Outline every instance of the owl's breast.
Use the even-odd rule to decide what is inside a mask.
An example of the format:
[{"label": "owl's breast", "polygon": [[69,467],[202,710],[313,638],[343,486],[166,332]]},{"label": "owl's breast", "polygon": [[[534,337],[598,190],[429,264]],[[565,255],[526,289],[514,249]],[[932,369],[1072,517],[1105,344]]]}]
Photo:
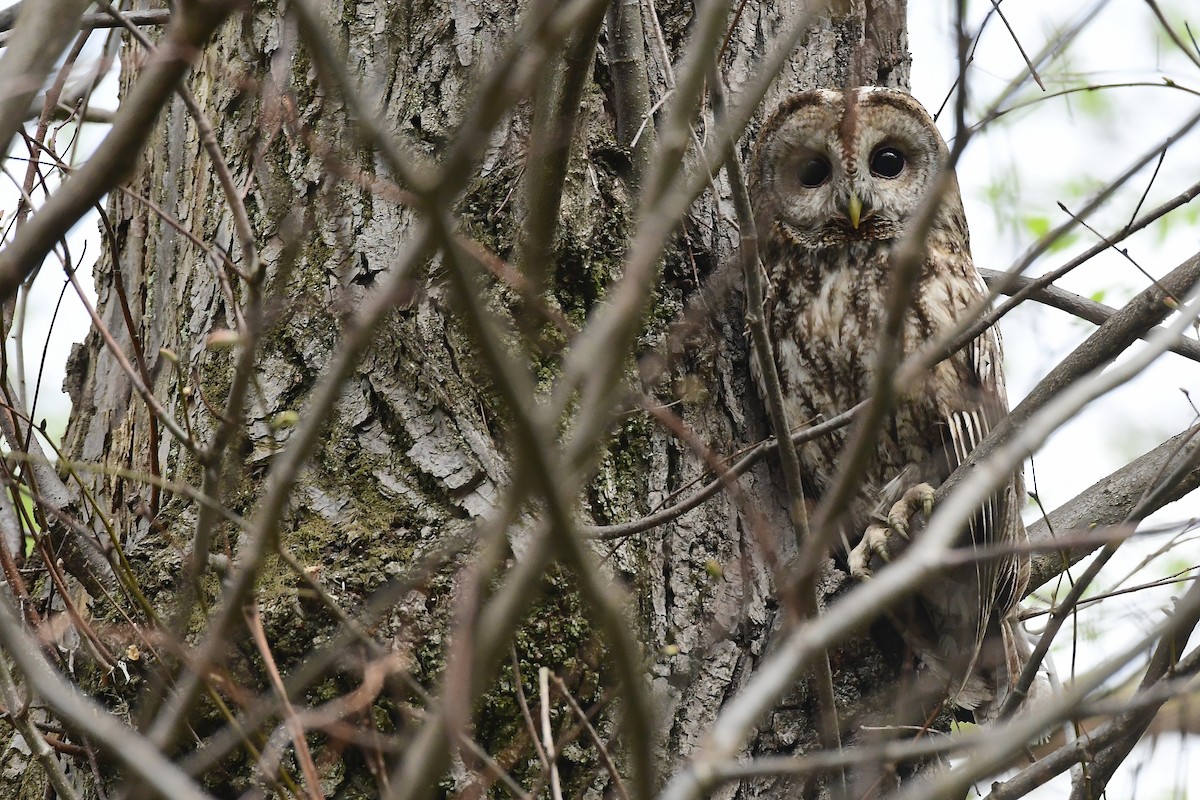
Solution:
[{"label": "owl's breast", "polygon": [[[820,281],[797,280],[794,272],[791,280],[775,281],[776,301],[769,315],[781,387],[788,416],[792,424],[814,424],[849,409],[870,395],[878,338],[874,333],[881,326],[883,276],[851,266],[843,250],[841,259],[820,265]],[[810,483],[819,490],[825,488],[836,469],[836,458],[844,443],[844,430],[803,447],[801,455]]]},{"label": "owl's breast", "polygon": [[840,412],[864,399],[869,391],[883,315],[886,309],[887,275],[875,264],[855,258],[847,249],[838,248],[813,254],[809,257],[824,262],[812,269],[820,276],[817,280],[804,280],[794,271],[776,284],[777,299],[770,313],[772,337],[776,347],[781,383],[803,419]]},{"label": "owl's breast", "polygon": [[[841,413],[868,398],[873,386],[879,340],[889,304],[890,283],[886,248],[874,247],[867,253],[856,253],[844,247],[821,254],[825,261],[815,271],[819,279],[776,282],[776,302],[770,311],[771,331],[785,404],[791,424],[813,424]],[[930,480],[941,470],[942,455],[935,450],[942,413],[936,393],[924,386],[898,402],[878,436],[867,482],[879,486],[913,465]],[[955,322],[954,308],[963,305],[962,298],[949,299],[943,289],[921,285],[917,301],[906,318],[904,352],[912,352]],[[819,492],[833,479],[846,436],[845,431],[808,444],[801,453],[808,479]],[[815,270],[802,269],[793,266],[792,277]],[[940,369],[954,369],[948,361]]]}]

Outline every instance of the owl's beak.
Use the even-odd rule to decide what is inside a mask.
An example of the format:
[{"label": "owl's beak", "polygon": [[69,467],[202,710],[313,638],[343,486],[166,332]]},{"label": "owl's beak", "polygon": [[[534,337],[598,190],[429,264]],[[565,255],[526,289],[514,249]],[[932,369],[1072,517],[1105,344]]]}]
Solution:
[{"label": "owl's beak", "polygon": [[859,228],[862,210],[862,203],[856,192],[851,191],[847,206],[847,210],[852,227],[856,230]]}]

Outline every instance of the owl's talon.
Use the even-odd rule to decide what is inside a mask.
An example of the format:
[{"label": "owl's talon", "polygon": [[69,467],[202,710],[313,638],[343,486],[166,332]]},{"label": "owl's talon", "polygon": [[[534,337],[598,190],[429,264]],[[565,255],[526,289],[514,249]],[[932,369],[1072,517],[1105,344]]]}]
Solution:
[{"label": "owl's talon", "polygon": [[887,516],[888,525],[897,533],[907,540],[912,519],[919,512],[923,512],[926,517],[931,516],[935,495],[932,485],[923,482],[910,487],[905,491],[900,500],[893,504]]},{"label": "owl's talon", "polygon": [[848,565],[851,576],[861,580],[871,577],[870,561],[877,556],[884,564],[890,560],[893,549],[893,541],[896,537],[908,541],[912,520],[918,512],[923,512],[927,518],[932,512],[935,490],[927,483],[919,483],[906,490],[899,501],[892,505],[887,515],[885,524],[878,522],[869,524],[861,540],[848,554]]},{"label": "owl's talon", "polygon": [[892,535],[892,530],[886,526],[873,523],[867,527],[861,540],[850,552],[848,556],[848,565],[851,576],[861,580],[869,579],[872,575],[870,563],[873,556],[878,556],[882,561],[886,562],[890,560],[890,554],[889,541]]}]

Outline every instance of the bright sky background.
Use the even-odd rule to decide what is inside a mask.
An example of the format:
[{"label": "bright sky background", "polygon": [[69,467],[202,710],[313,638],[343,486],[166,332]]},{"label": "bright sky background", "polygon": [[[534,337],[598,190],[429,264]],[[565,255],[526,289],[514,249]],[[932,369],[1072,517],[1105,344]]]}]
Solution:
[{"label": "bright sky background", "polygon": [[[1006,270],[1037,237],[1031,229],[1042,219],[1055,226],[1067,219],[1057,201],[1075,211],[1086,201],[1080,186],[1093,188],[1122,171],[1200,109],[1200,96],[1160,87],[1120,88],[1044,101],[1004,118],[971,143],[958,170],[978,266]],[[1035,458],[1037,488],[1046,508],[1051,510],[1123,464],[1193,424],[1197,415],[1184,390],[1200,405],[1200,364],[1167,353],[1144,375],[1090,406],[1054,436]],[[1200,70],[1168,44],[1148,5],[1141,0],[1111,0],[1071,47],[1066,58],[1040,71],[1047,88],[1140,81],[1161,84],[1163,77],[1200,91]],[[1027,303],[1002,321],[1010,401],[1014,404],[1053,366],[1095,328],[1059,312]],[[1109,788],[1109,798],[1164,798],[1200,795],[1200,751],[1173,735],[1141,745]],[[928,107],[937,109],[956,78],[949,3],[913,2],[910,11],[910,45],[913,56],[913,92]],[[1107,601],[1088,610],[1079,635],[1095,637],[1080,646],[1074,666],[1081,671],[1097,663],[1162,617],[1161,609],[1182,589],[1177,585]],[[974,120],[1008,82],[1026,70],[1019,50],[1000,19],[993,18],[978,46],[968,79]],[[1150,228],[1121,244],[1146,272],[1160,277],[1200,250],[1200,229],[1193,209],[1190,220]],[[1110,250],[1059,282],[1059,286],[1116,306],[1149,283],[1128,260]],[[1008,0],[1000,7],[1030,57],[1090,3]],[[1200,180],[1200,134],[1194,131],[1169,151],[1142,209],[1153,208]],[[1146,168],[1106,210],[1088,220],[1102,233],[1113,233],[1131,218],[1154,169]],[[1097,585],[1108,587],[1139,565],[1140,558],[1167,543],[1164,536],[1127,544],[1117,562],[1102,573]],[[1136,584],[1200,561],[1200,548],[1193,542],[1174,549],[1168,566],[1158,562],[1130,583]],[[1042,257],[1026,274],[1035,275],[1056,267],[1098,240],[1082,231],[1075,246]],[[1200,515],[1200,503],[1193,497],[1162,510],[1152,522],[1179,521]],[[1185,2],[1161,4],[1182,37],[1184,18],[1200,36],[1200,8],[1184,17]],[[1031,796],[1038,798],[1066,797],[1070,789],[1064,777]],[[1062,679],[1070,678],[1070,646],[1062,646],[1055,658]],[[969,20],[975,28],[992,4],[974,0]],[[954,133],[951,112],[939,121],[947,137]],[[1031,99],[1042,93],[1032,82],[1019,96]],[[1190,212],[1190,206],[1175,212],[1176,219]]]},{"label": "bright sky background", "polygon": [[[46,420],[49,434],[58,439],[65,430],[71,403],[62,388],[65,365],[73,344],[84,339],[91,325],[87,311],[72,288],[68,285],[57,261],[50,258],[43,267],[28,298],[24,332],[26,366],[27,408],[40,379],[40,388],[32,415],[35,420]],[[102,246],[95,213],[88,215],[75,226],[69,237],[71,251],[80,264],[79,281],[94,304],[95,298],[90,270]],[[11,221],[19,194],[12,187],[23,180],[28,152],[21,143],[14,143],[8,165],[8,179],[0,183],[0,219],[6,227]],[[108,125],[88,124],[78,132],[77,163],[82,162],[107,134]],[[116,106],[118,69],[114,68],[105,77],[95,92],[93,106],[112,111]],[[96,31],[78,62],[80,70],[93,70],[97,67],[107,31]],[[65,144],[77,131],[69,126],[60,133],[58,141]],[[6,344],[10,357],[16,353],[10,339]],[[0,8],[12,3],[0,2]],[[29,123],[31,131],[36,122]]]},{"label": "bright sky background", "polygon": [[[1200,96],[1162,87],[1110,89],[1098,94],[1045,101],[1002,119],[973,141],[958,169],[977,265],[1004,270],[1034,241],[1037,225],[1064,221],[1056,201],[1078,209],[1086,196],[1082,191],[1116,174],[1200,108]],[[1049,441],[1036,458],[1037,490],[1050,510],[1132,458],[1192,424],[1197,414],[1184,392],[1191,392],[1200,406],[1200,365],[1168,353],[1144,376],[1091,406]],[[1168,44],[1144,0],[1111,0],[1062,59],[1041,72],[1048,89],[1097,83],[1147,81],[1161,84],[1163,76],[1200,91],[1200,70]],[[47,418],[51,433],[64,429],[70,403],[60,389],[69,347],[87,334],[88,316],[69,290],[52,331],[49,324],[63,283],[60,271],[48,265],[29,303],[25,353],[37,360],[43,342],[48,343],[36,418]],[[1026,304],[1003,321],[1010,400],[1016,403],[1042,376],[1094,328],[1058,312]],[[1143,746],[1129,761],[1108,796],[1147,799],[1200,795],[1200,754],[1171,736]],[[951,44],[950,2],[911,1],[910,24],[914,94],[933,110],[940,106],[956,75]],[[1082,670],[1161,617],[1162,606],[1180,590],[1179,585],[1107,602],[1088,613],[1103,636],[1081,647],[1075,664]],[[1026,69],[1012,37],[998,18],[992,20],[980,41],[969,75],[973,120],[1003,86]],[[1152,228],[1123,244],[1143,268],[1159,277],[1200,249],[1200,226],[1193,210],[1190,221]],[[1111,252],[1090,262],[1059,285],[1114,305],[1145,287],[1148,281],[1124,258]],[[1027,53],[1034,55],[1057,30],[1080,14],[1086,3],[1007,0],[1001,6]],[[1171,149],[1143,207],[1150,209],[1200,179],[1200,134],[1194,133]],[[1110,207],[1090,220],[1101,232],[1113,232],[1131,217],[1152,172],[1147,168]],[[1119,568],[1106,570],[1100,584],[1107,586],[1166,540],[1158,537],[1131,545]],[[1084,231],[1071,248],[1042,257],[1028,274],[1051,269],[1096,240]],[[92,259],[100,249],[95,220],[88,218],[72,234],[75,253],[85,246]],[[1165,509],[1154,521],[1177,521],[1200,515],[1200,502],[1190,500]],[[1194,542],[1176,549],[1172,562],[1200,563],[1200,548]],[[113,108],[115,74],[98,95],[97,106]],[[1066,797],[1066,783],[1060,780],[1033,796],[1040,798]],[[1170,20],[1182,22],[1187,2],[1163,2]],[[992,4],[972,0],[970,22],[976,27]],[[101,126],[86,126],[84,152],[104,135]],[[1070,652],[1061,649],[1056,660],[1064,680],[1069,679]],[[15,202],[0,193],[0,211],[9,219]],[[37,361],[27,368],[30,391],[37,379]],[[945,135],[953,135],[951,113],[941,119]],[[1200,36],[1200,8],[1188,20]],[[1041,92],[1030,83],[1020,97],[1033,98]]]}]

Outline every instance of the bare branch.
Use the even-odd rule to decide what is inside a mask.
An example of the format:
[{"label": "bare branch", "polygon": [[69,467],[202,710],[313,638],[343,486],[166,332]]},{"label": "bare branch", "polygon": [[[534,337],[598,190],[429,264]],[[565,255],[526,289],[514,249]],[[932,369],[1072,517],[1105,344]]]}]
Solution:
[{"label": "bare branch", "polygon": [[156,747],[148,740],[112,716],[109,711],[81,693],[71,684],[64,680],[44,658],[36,641],[24,631],[18,614],[7,591],[0,591],[0,640],[6,652],[23,674],[30,687],[66,722],[98,743],[132,775],[137,776],[165,797],[183,800],[211,800],[211,796],[199,787]]},{"label": "bare branch", "polygon": [[[1174,615],[1154,626],[1147,633],[1121,648],[1095,668],[1080,677],[1060,696],[1036,709],[1031,709],[1010,723],[996,727],[992,736],[976,751],[959,765],[927,781],[917,781],[894,796],[894,800],[948,800],[961,797],[971,784],[1001,769],[1036,736],[1056,721],[1064,718],[1110,676],[1128,664],[1135,655],[1189,625],[1200,610],[1200,583],[1194,583],[1177,605]],[[1080,737],[1077,742],[1063,749],[1070,753],[1083,751],[1091,737]],[[1125,729],[1125,725],[1114,725],[1118,728],[1114,739]],[[1070,766],[1070,760],[1065,756],[1059,763],[1066,761],[1064,768]]]},{"label": "bare branch", "polygon": [[[1178,305],[1176,298],[1189,294],[1200,279],[1200,255],[1196,255],[1162,278],[1158,284],[1150,286],[1102,324],[1096,331],[1048,374],[992,431],[938,490],[939,498],[953,492],[977,466],[986,460],[1027,423],[1037,411],[1070,392],[1080,378],[1109,364],[1144,334],[1165,319]],[[1176,343],[1165,338],[1166,331],[1178,328],[1177,337],[1185,327],[1173,325],[1171,329],[1162,329],[1153,336],[1164,347]]]},{"label": "bare branch", "polygon": [[58,795],[69,800],[78,800],[78,796],[65,774],[51,747],[31,719],[31,706],[23,697],[9,668],[7,658],[0,657],[0,694],[6,706],[6,717],[21,735],[25,743],[41,766],[50,784]]},{"label": "bare branch", "polygon": [[[1184,459],[1180,458],[1181,451],[1200,434],[1200,427],[1194,427],[1177,435],[1111,474],[1104,477],[1041,520],[1028,527],[1031,543],[1047,546],[1055,541],[1055,531],[1076,530],[1117,525],[1129,517],[1129,512],[1153,489],[1162,483],[1163,476],[1177,464],[1188,463],[1196,451],[1194,445],[1188,449],[1189,455]],[[1097,543],[1064,551],[1038,553],[1032,558],[1029,590],[1034,591],[1095,550]],[[1155,495],[1155,502],[1143,504],[1141,516],[1146,516],[1200,487],[1200,468],[1193,465],[1177,481],[1168,484],[1169,491]]]},{"label": "bare branch", "polygon": [[[1124,736],[1128,730],[1128,723],[1126,719],[1119,718],[1094,729],[1023,769],[1015,776],[1001,783],[993,784],[988,800],[1015,800],[1026,796],[1034,789],[1078,763],[1085,763],[1094,752],[1107,747]],[[1128,713],[1132,714],[1143,709],[1158,710],[1172,694],[1162,693],[1155,697],[1155,691],[1142,690],[1126,703]],[[1184,684],[1200,670],[1200,651],[1194,650],[1178,662],[1173,674],[1179,684]]]},{"label": "bare branch", "polygon": [[[55,192],[0,253],[0,301],[12,297],[23,280],[37,268],[54,245],[97,202],[132,169],[153,128],[153,124],[164,104],[214,31],[238,6],[237,0],[214,0],[214,2],[184,4],[167,29],[163,44],[123,103],[106,138],[86,164]],[[37,37],[31,37],[33,47],[48,50]],[[53,26],[62,25],[57,13]],[[47,8],[55,6],[53,2],[44,2]]]},{"label": "bare branch", "polygon": [[[1027,298],[1067,313],[1100,326],[1119,311],[1099,302],[1084,297],[1052,285],[1038,288],[1035,280],[1022,276],[1010,278],[994,270],[978,269],[990,288],[995,287],[1004,294],[1013,295],[1028,289]],[[1170,351],[1200,363],[1200,343],[1193,339],[1181,337],[1179,341],[1171,345]],[[1153,327],[1141,334],[1139,338],[1146,340],[1161,328]]]},{"label": "bare branch", "polygon": [[[12,34],[14,41],[5,49],[0,61],[0,150],[7,155],[13,137],[28,117],[34,101],[56,61],[80,29],[80,18],[88,4],[88,0],[27,0],[22,7]],[[0,295],[6,300],[15,290],[15,284]]]}]

